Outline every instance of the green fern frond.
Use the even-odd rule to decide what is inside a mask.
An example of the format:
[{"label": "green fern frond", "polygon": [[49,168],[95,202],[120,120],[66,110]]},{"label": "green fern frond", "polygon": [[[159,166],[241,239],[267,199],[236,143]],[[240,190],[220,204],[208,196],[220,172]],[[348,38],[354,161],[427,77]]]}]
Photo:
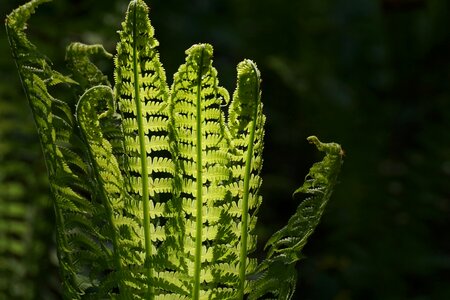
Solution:
[{"label": "green fern frond", "polygon": [[304,184],[294,192],[294,196],[300,193],[304,194],[308,197],[302,201],[293,217],[289,221],[287,226],[275,233],[269,240],[266,247],[269,247],[268,258],[280,255],[287,257],[289,263],[294,262],[299,259],[297,253],[301,250],[306,243],[307,239],[318,224],[336,183],[342,162],[343,153],[341,147],[335,143],[322,143],[315,136],[311,136],[307,140],[316,146],[319,151],[325,152],[325,156],[322,161],[314,164],[311,168],[307,176]]},{"label": "green fern frond", "polygon": [[161,257],[155,251],[160,239],[152,236],[152,228],[164,233],[164,228],[157,224],[161,221],[165,223],[166,215],[162,212],[157,215],[151,216],[151,208],[157,205],[164,205],[172,188],[173,169],[170,159],[168,133],[168,113],[166,108],[169,94],[164,71],[159,60],[159,56],[155,49],[158,43],[154,36],[154,31],[148,18],[148,8],[143,1],[132,1],[129,6],[122,29],[119,33],[120,41],[117,46],[117,55],[115,59],[115,93],[122,119],[125,146],[124,153],[124,166],[123,173],[128,175],[129,182],[128,190],[135,203],[142,208],[143,216],[141,220],[144,240],[143,251],[145,255],[145,271],[144,275],[147,279],[147,290],[145,294],[147,299],[152,299],[155,292],[154,287],[154,279],[155,265],[152,261]]},{"label": "green fern frond", "polygon": [[333,190],[337,182],[337,177],[341,167],[343,155],[341,147],[335,143],[322,143],[315,136],[312,136],[307,139],[316,146],[319,151],[325,152],[325,156],[322,161],[315,163],[311,168],[307,176],[304,184],[294,192],[294,196],[301,193],[306,195],[306,199],[303,200],[298,207],[296,212],[289,220],[287,225],[273,235],[268,241],[265,247],[269,249],[266,260],[259,265],[256,273],[260,276],[252,285],[252,291],[248,299],[256,299],[268,293],[278,297],[278,299],[290,299],[295,289],[296,279],[294,264],[302,258],[301,251],[306,243],[308,238],[317,226],[324,211]]},{"label": "green fern frond", "polygon": [[224,117],[220,107],[228,96],[225,90],[218,85],[217,72],[212,66],[212,46],[205,44],[199,44],[192,47],[186,51],[187,56],[186,63],[182,65],[174,76],[174,81],[171,91],[171,101],[170,108],[175,146],[173,155],[177,165],[177,177],[181,177],[181,185],[180,198],[186,211],[185,220],[185,236],[184,247],[188,274],[193,297],[197,299],[201,294],[206,293],[213,283],[218,282],[219,278],[204,275],[213,273],[217,262],[207,258],[207,253],[211,244],[213,248],[218,246],[221,242],[215,239],[219,227],[220,211],[212,209],[223,204],[226,192],[225,185],[229,178],[229,171],[225,163],[227,155],[227,142],[223,135],[224,126],[223,122]]},{"label": "green fern frond", "polygon": [[261,179],[260,174],[262,166],[262,158],[265,117],[262,110],[260,83],[260,74],[255,64],[249,60],[245,60],[238,65],[237,69],[238,77],[237,88],[233,96],[233,100],[230,105],[228,123],[230,130],[233,146],[230,151],[232,176],[234,185],[230,185],[230,190],[234,197],[237,207],[240,208],[240,218],[234,219],[241,225],[239,259],[240,265],[239,269],[240,283],[239,289],[240,293],[239,298],[243,298],[245,287],[246,275],[253,272],[255,265],[247,262],[248,256],[256,247],[256,239],[252,234],[256,221],[256,213],[262,199],[258,192],[261,185]]}]

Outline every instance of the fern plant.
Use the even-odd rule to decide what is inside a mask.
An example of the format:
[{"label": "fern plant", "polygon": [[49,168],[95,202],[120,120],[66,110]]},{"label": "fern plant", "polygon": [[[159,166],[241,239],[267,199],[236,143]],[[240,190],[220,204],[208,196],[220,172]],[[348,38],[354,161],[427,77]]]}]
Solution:
[{"label": "fern plant", "polygon": [[64,75],[53,69],[51,63],[27,38],[24,31],[27,21],[37,6],[49,0],[33,0],[13,11],[6,19],[6,28],[13,55],[34,116],[47,166],[55,211],[59,261],[65,299],[253,299],[268,298],[291,299],[296,281],[295,264],[301,257],[301,251],[307,239],[317,225],[336,182],[342,159],[342,151],[337,143],[321,143],[315,136],[308,139],[326,154],[323,160],[313,165],[303,185],[295,192],[307,194],[286,226],[274,234],[267,244],[267,258],[261,263],[251,256],[256,247],[255,225],[257,212],[262,200],[260,195],[264,123],[261,99],[260,74],[254,62],[246,59],[237,66],[237,86],[231,101],[228,91],[219,85],[216,71],[212,65],[212,47],[207,44],[197,44],[188,49],[186,61],[177,71],[170,88],[157,51],[158,44],[148,17],[148,8],[143,0],[132,0],[128,8],[114,59],[114,86],[90,60],[91,55],[113,58],[101,45],[69,44],[66,56],[71,74]]}]

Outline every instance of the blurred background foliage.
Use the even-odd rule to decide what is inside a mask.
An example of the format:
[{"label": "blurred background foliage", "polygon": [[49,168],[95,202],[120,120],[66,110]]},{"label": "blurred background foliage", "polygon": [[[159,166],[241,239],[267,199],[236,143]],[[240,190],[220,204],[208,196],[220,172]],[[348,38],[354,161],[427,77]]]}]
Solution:
[{"label": "blurred background foliage", "polygon": [[[265,201],[260,212],[259,229],[260,245],[287,220],[298,204],[290,195],[303,180],[311,163],[319,158],[305,139],[314,133],[323,140],[340,142],[347,153],[339,184],[320,225],[304,250],[307,259],[299,263],[299,284],[295,299],[386,299],[450,299],[450,111],[450,2],[446,0],[210,0],[147,0],[151,8],[151,19],[160,43],[161,58],[169,79],[184,60],[184,50],[196,42],[209,42],[215,47],[215,65],[219,72],[222,84],[232,92],[235,82],[235,65],[245,57],[257,62],[263,76],[263,98],[267,120],[263,193]],[[34,208],[49,202],[43,183],[45,175],[36,139],[29,130],[33,125],[7,43],[4,31],[0,36],[0,114],[3,122],[6,107],[16,107],[12,112],[18,119],[15,130],[0,134],[0,202],[20,201],[41,214],[28,219],[29,228],[41,228],[36,225],[52,218],[48,210]],[[127,5],[127,0],[70,0],[44,5],[30,22],[29,31],[33,41],[62,70],[65,46],[70,42],[101,43],[113,54],[118,29]],[[1,0],[0,11],[2,17],[24,1]],[[7,176],[7,165],[13,160],[19,161],[15,175]],[[41,271],[52,267],[51,254],[47,266],[40,265],[40,280],[52,273]],[[0,238],[4,238],[7,219],[2,216]],[[43,224],[47,231],[47,247],[51,248],[51,230]],[[55,294],[57,290],[50,279],[45,285]],[[12,197],[3,186],[13,182]],[[104,64],[103,69],[112,75],[112,65]],[[0,270],[6,270],[5,260],[1,258]],[[6,154],[5,146],[18,145]],[[0,130],[6,131],[7,126],[0,122]],[[26,136],[21,133],[21,127],[26,128]]]}]

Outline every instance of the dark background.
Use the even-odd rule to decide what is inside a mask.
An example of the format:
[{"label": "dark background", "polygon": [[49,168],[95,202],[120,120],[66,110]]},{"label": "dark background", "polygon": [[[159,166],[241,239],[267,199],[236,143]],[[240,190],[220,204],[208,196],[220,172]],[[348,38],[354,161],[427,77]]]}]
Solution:
[{"label": "dark background", "polygon": [[[151,7],[150,16],[160,44],[161,58],[169,79],[184,60],[184,51],[198,41],[211,43],[215,50],[214,63],[219,72],[221,82],[231,93],[234,89],[237,63],[244,58],[250,58],[258,64],[263,78],[263,100],[267,118],[263,192],[264,200],[260,214],[258,231],[262,247],[267,238],[285,223],[297,205],[290,195],[302,182],[311,164],[322,157],[306,141],[306,137],[315,134],[324,141],[334,141],[342,144],[346,154],[340,181],[320,225],[310,239],[304,251],[307,258],[299,264],[299,283],[295,299],[333,299],[338,300],[369,299],[450,299],[450,83],[450,2],[446,0],[197,0],[146,0]],[[32,40],[59,68],[63,63],[65,46],[70,42],[101,43],[113,54],[120,24],[127,6],[126,0],[78,0],[74,1],[57,1],[42,6],[30,22],[29,33]],[[3,31],[0,35],[0,100],[17,105],[22,121],[32,123],[28,110],[21,107],[26,103]],[[2,0],[0,6],[1,17],[25,1]],[[29,138],[22,147],[28,147],[37,140]],[[34,169],[35,176],[45,176],[45,172]],[[104,65],[105,71],[112,73],[111,66]],[[39,153],[31,153],[29,157],[39,157]],[[23,187],[31,194],[33,188]]]}]

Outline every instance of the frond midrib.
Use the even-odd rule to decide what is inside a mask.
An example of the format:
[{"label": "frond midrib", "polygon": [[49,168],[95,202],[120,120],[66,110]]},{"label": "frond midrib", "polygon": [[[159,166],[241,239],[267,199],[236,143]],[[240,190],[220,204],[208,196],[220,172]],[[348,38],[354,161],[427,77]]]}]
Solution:
[{"label": "frond midrib", "polygon": [[202,246],[202,229],[203,225],[202,220],[202,209],[203,205],[202,194],[202,190],[203,186],[202,179],[203,164],[202,159],[202,123],[203,119],[201,102],[202,78],[203,69],[204,45],[201,49],[197,78],[196,111],[196,143],[197,151],[196,155],[197,163],[197,179],[196,220],[196,235],[195,240],[196,244],[195,253],[194,276],[193,297],[194,300],[199,299],[200,287],[201,256]]},{"label": "frond midrib", "polygon": [[153,271],[150,260],[151,260],[152,252],[150,217],[149,197],[148,188],[149,186],[148,173],[146,151],[145,137],[144,124],[142,116],[142,105],[140,97],[140,91],[138,62],[137,35],[137,1],[134,1],[133,24],[133,64],[134,86],[136,109],[138,130],[140,150],[142,196],[144,215],[143,221],[144,231],[145,253],[145,266],[147,269],[147,278],[148,288],[147,293],[148,299],[154,299],[154,289],[152,285]]}]

